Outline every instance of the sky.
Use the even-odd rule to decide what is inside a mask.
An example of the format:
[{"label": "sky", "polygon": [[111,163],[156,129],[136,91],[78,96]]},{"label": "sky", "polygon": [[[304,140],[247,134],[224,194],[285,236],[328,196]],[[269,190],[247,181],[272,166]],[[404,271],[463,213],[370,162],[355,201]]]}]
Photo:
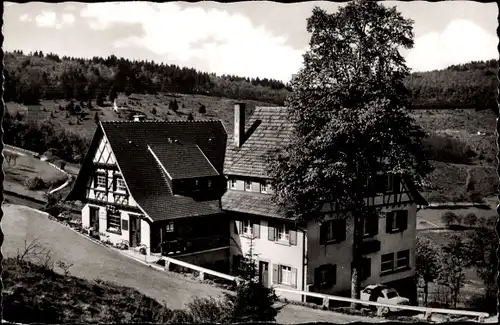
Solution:
[{"label": "sky", "polygon": [[[287,82],[301,67],[303,53],[307,50],[310,35],[306,30],[306,20],[316,5],[331,13],[336,11],[342,3],[315,1],[285,4],[265,1],[252,1],[227,4],[208,1],[194,3],[178,2],[155,3],[134,2],[78,3],[74,2],[52,3],[30,2],[23,4],[5,3],[3,32],[5,50],[42,51],[77,57],[108,56],[112,54],[131,59],[150,60],[194,68],[201,71],[250,77],[271,78]],[[427,71],[476,60],[486,60],[498,58],[498,39],[496,33],[498,9],[496,3],[481,3],[470,1],[446,1],[434,3],[423,1],[400,2],[396,1],[382,1],[385,6],[396,6],[398,11],[414,21],[415,46],[411,50],[402,52],[409,67],[414,71]]]}]

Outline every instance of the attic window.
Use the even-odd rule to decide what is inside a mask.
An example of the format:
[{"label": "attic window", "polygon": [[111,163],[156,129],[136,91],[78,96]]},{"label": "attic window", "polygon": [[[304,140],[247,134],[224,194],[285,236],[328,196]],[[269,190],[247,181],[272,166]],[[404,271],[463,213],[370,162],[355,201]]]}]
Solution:
[{"label": "attic window", "polygon": [[210,188],[212,185],[212,181],[211,180],[207,180],[207,186]]}]

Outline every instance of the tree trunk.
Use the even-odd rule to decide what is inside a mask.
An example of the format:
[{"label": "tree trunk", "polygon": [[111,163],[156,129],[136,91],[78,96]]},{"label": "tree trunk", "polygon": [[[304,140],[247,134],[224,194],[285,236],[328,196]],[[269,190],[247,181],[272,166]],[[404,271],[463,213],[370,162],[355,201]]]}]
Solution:
[{"label": "tree trunk", "polygon": [[[353,258],[351,274],[351,298],[356,299],[360,299],[360,264],[361,266],[360,259],[360,241],[361,239],[359,234],[360,232],[360,221],[361,219],[358,212],[354,211],[353,230],[354,235],[353,246]],[[357,309],[359,306],[359,304],[354,302],[351,304],[351,308]]]},{"label": "tree trunk", "polygon": [[428,284],[429,283],[425,282],[424,287],[424,303],[427,308],[428,302]]}]

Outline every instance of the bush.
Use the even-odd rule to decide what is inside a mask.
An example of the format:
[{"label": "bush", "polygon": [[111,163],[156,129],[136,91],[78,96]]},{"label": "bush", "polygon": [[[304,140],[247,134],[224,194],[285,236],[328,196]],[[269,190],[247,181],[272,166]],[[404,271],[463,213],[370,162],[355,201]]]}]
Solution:
[{"label": "bush", "polygon": [[200,105],[199,109],[199,113],[201,114],[205,114],[206,113],[206,109],[205,105],[201,104],[203,105]]},{"label": "bush", "polygon": [[277,299],[273,289],[265,287],[259,282],[246,281],[240,283],[236,288],[236,295],[226,294],[226,298],[229,303],[233,305],[233,316],[232,321],[240,323],[247,322],[262,321],[267,322],[274,321],[278,313],[278,309],[273,306]]},{"label": "bush", "polygon": [[233,305],[226,300],[217,300],[212,297],[205,298],[195,297],[191,302],[187,304],[187,310],[191,319],[191,323],[219,323],[226,324],[232,321],[233,315]]},{"label": "bush", "polygon": [[24,184],[25,188],[26,188],[29,190],[35,191],[44,189],[48,186],[47,185],[43,179],[37,176],[33,177],[31,177],[26,180]]},{"label": "bush", "polygon": [[452,224],[457,220],[457,215],[451,211],[446,211],[441,217],[441,221],[448,227]]},{"label": "bush", "polygon": [[194,119],[193,114],[190,112],[187,117],[188,122],[189,121],[193,121]]},{"label": "bush", "polygon": [[494,294],[489,297],[481,296],[476,295],[466,300],[466,307],[475,311],[484,312],[486,312],[492,314],[496,314],[497,310],[497,300]]},{"label": "bush", "polygon": [[477,216],[473,213],[469,213],[465,216],[464,221],[464,223],[470,227],[475,226],[478,220]]},{"label": "bush", "polygon": [[157,111],[155,107],[153,107],[151,111],[152,114],[156,116],[157,115]]}]

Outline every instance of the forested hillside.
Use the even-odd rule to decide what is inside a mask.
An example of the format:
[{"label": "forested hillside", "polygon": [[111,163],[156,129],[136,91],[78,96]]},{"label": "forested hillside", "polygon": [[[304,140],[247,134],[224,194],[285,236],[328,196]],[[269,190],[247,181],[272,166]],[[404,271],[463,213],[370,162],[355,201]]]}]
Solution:
[{"label": "forested hillside", "polygon": [[[171,92],[187,94],[196,94],[242,100],[253,100],[282,105],[291,87],[279,81],[267,79],[252,79],[243,77],[211,74],[184,67],[148,61],[131,61],[112,55],[106,58],[95,57],[91,59],[60,57],[52,53],[45,55],[40,51],[26,55],[19,50],[5,54],[5,101],[13,101],[25,104],[37,104],[40,99],[74,99],[78,101],[86,101],[90,99],[101,101],[111,93],[113,98],[118,93],[155,94],[165,92]],[[483,108],[496,106],[497,80],[497,60],[491,60],[486,62],[475,62],[451,66],[446,69],[412,74],[407,78],[406,85],[412,94],[414,106],[418,108]]]},{"label": "forested hillside", "polygon": [[288,92],[287,86],[279,81],[267,79],[253,79],[227,75],[219,76],[202,72],[189,68],[148,61],[132,61],[112,55],[106,58],[95,57],[91,59],[86,59],[67,57],[60,58],[57,54],[49,54],[45,55],[40,51],[26,55],[19,51],[5,53],[5,101],[14,101],[26,104],[37,104],[40,99],[74,99],[79,101],[93,99],[98,101],[102,100],[111,93],[118,93],[155,94],[163,92],[173,92],[187,94],[199,94],[245,100],[258,100],[278,104],[282,104]]}]

